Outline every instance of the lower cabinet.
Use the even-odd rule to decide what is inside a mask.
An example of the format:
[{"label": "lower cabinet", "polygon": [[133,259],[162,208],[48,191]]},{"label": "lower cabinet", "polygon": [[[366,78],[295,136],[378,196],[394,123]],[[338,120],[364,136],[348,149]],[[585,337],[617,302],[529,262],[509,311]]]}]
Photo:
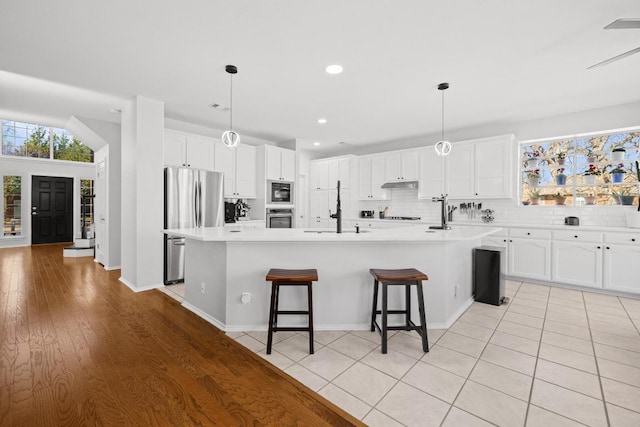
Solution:
[{"label": "lower cabinet", "polygon": [[547,240],[542,240],[522,238],[510,238],[508,252],[508,274],[514,276],[549,281],[551,277],[551,243]]},{"label": "lower cabinet", "polygon": [[636,245],[610,244],[605,244],[604,248],[603,265],[603,288],[612,290],[640,294],[640,246]]},{"label": "lower cabinet", "polygon": [[555,283],[602,289],[636,294],[640,294],[640,233],[625,233],[586,231],[553,231],[552,235],[548,230],[513,228],[482,238],[482,245],[505,247],[507,251],[507,275],[524,279],[533,279]]},{"label": "lower cabinet", "polygon": [[581,243],[554,241],[552,244],[552,269],[551,280],[555,282],[598,288],[602,287],[603,280],[602,269],[602,243]]}]

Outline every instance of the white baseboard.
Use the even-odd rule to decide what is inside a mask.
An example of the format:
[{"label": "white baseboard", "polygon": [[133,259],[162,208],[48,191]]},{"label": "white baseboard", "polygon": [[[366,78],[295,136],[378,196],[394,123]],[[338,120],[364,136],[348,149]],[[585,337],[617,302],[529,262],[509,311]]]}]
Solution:
[{"label": "white baseboard", "polygon": [[122,275],[119,279],[120,282],[124,284],[134,292],[137,292],[135,293],[151,290],[160,288],[164,286],[165,285],[160,284],[144,286],[145,287],[137,287],[132,284],[125,279]]},{"label": "white baseboard", "polygon": [[121,266],[109,266],[103,265],[104,269],[107,271],[117,270],[121,269]]},{"label": "white baseboard", "polygon": [[446,322],[428,322],[428,312],[427,315],[427,323],[429,329],[447,329],[467,310],[474,302],[474,298],[472,297],[461,305],[459,309],[452,315],[448,318]]},{"label": "white baseboard", "polygon": [[221,330],[226,332],[231,330],[226,328],[225,324],[219,321],[213,317],[187,302],[183,302],[182,305],[184,307]]}]

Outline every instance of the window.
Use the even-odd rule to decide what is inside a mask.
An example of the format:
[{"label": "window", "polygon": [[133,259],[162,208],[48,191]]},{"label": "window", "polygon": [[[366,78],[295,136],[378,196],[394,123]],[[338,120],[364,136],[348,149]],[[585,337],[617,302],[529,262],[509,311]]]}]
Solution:
[{"label": "window", "polygon": [[631,205],[638,194],[638,178],[637,161],[639,157],[640,130],[634,130],[585,135],[541,141],[524,142],[520,145],[521,163],[521,197],[524,205],[555,205],[559,204],[576,205]]},{"label": "window", "polygon": [[21,211],[21,176],[3,176],[3,236],[22,236]]},{"label": "window", "polygon": [[94,222],[94,180],[82,179],[80,187],[81,195],[81,221],[83,230],[82,231],[83,237],[84,239],[88,231],[90,231],[91,227]]},{"label": "window", "polygon": [[93,151],[65,129],[56,128],[33,124],[6,120],[2,120],[2,155],[10,156],[31,157],[86,162],[93,162]]}]

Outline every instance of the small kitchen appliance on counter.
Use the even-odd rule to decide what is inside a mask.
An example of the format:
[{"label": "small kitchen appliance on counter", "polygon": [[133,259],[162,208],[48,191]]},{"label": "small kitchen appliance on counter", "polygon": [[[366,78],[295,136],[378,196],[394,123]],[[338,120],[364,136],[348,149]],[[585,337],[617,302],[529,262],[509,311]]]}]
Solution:
[{"label": "small kitchen appliance on counter", "polygon": [[360,217],[363,218],[373,218],[374,216],[374,211],[372,210],[364,210],[360,211]]},{"label": "small kitchen appliance on counter", "polygon": [[564,220],[565,225],[576,226],[580,225],[579,224],[579,218],[574,216],[567,216],[569,217],[565,217],[565,222]]}]

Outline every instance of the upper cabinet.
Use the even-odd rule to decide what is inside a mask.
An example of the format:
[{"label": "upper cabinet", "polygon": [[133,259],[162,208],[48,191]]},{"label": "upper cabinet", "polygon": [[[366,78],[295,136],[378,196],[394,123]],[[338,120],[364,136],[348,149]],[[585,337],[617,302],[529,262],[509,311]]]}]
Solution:
[{"label": "upper cabinet", "polygon": [[439,196],[445,193],[445,158],[441,156],[437,155],[433,146],[429,146],[418,151],[419,165],[419,186],[418,197],[428,199]]},{"label": "upper cabinet", "polygon": [[188,167],[209,170],[213,170],[214,162],[214,139],[195,135],[181,133],[167,130],[164,134],[164,142],[163,146],[164,152],[164,166]]},{"label": "upper cabinet", "polygon": [[241,144],[234,148],[228,148],[223,143],[219,142],[215,144],[215,155],[214,170],[224,174],[224,198],[256,198],[256,148],[245,144]]},{"label": "upper cabinet", "polygon": [[446,158],[446,170],[445,174],[446,192],[450,198],[513,198],[513,183],[515,179],[513,165],[515,161],[513,157],[514,149],[514,138],[512,134],[463,142],[454,144],[451,152]]},{"label": "upper cabinet", "polygon": [[355,157],[351,155],[327,159],[310,161],[310,190],[336,189],[337,181],[341,181],[341,188],[350,188],[352,184],[353,175],[356,162]]},{"label": "upper cabinet", "polygon": [[386,153],[385,158],[385,168],[384,173],[386,182],[405,181],[416,181],[419,177],[419,158],[417,150],[413,150],[409,151],[403,151]]},{"label": "upper cabinet", "polygon": [[351,159],[348,157],[344,157],[342,158],[330,159],[328,162],[328,184],[330,188],[335,188],[338,180],[341,182],[341,188],[349,188],[351,183],[351,172],[350,163]]},{"label": "upper cabinet", "polygon": [[328,170],[329,160],[319,160],[310,162],[310,190],[321,190],[329,188]]},{"label": "upper cabinet", "polygon": [[295,181],[295,161],[296,163],[295,151],[271,146],[265,146],[266,168],[266,179],[293,182]]},{"label": "upper cabinet", "polygon": [[385,181],[385,155],[372,155],[370,156],[365,156],[360,158],[358,163],[359,167],[359,199],[364,200],[383,200],[387,198],[387,190],[380,188]]}]

